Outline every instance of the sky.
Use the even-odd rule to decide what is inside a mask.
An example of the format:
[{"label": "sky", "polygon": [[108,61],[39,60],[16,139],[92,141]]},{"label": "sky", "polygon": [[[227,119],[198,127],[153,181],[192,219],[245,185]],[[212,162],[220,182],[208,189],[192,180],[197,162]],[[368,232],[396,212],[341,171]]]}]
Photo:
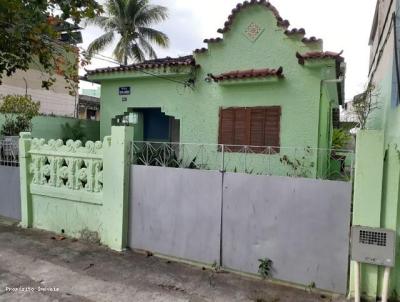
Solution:
[{"label": "sky", "polygon": [[[368,44],[375,8],[376,0],[271,0],[270,2],[277,8],[283,18],[290,20],[291,28],[305,28],[308,37],[313,36],[324,39],[324,51],[343,51],[347,66],[346,81],[346,100],[350,100],[355,95],[361,92],[365,86],[367,81],[369,54],[370,50]],[[194,49],[207,46],[203,43],[204,38],[218,37],[217,29],[222,27],[231,11],[240,0],[151,0],[151,3],[166,6],[169,10],[169,19],[153,27],[169,35],[170,45],[168,49],[155,48],[159,57],[171,56],[171,57],[191,54]],[[90,42],[103,33],[100,29],[89,25],[82,32],[84,42],[80,46],[86,49]],[[111,63],[99,60],[93,59],[91,64],[85,69],[93,69],[101,67],[116,66]],[[112,45],[100,54],[105,56],[112,57]],[[94,84],[82,82],[81,88],[94,88]],[[101,4],[106,0],[100,0]],[[81,75],[85,73],[82,69]]]}]

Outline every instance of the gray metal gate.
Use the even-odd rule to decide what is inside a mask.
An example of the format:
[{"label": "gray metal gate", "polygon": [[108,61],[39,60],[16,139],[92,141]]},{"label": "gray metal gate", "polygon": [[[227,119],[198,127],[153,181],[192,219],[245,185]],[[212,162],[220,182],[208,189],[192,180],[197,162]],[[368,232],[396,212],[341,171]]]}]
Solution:
[{"label": "gray metal gate", "polygon": [[340,293],[346,293],[348,263],[351,193],[351,183],[347,182],[285,177],[279,177],[210,171],[132,165],[131,173],[131,184],[129,230],[129,246],[134,249],[148,250],[154,253],[206,264],[220,263],[225,268],[253,274],[257,274],[260,257],[273,260],[272,271],[273,278],[304,285],[315,284],[318,288]]},{"label": "gray metal gate", "polygon": [[9,140],[0,140],[0,216],[20,220],[21,218],[20,186],[20,176],[18,154],[18,138],[14,139]]}]

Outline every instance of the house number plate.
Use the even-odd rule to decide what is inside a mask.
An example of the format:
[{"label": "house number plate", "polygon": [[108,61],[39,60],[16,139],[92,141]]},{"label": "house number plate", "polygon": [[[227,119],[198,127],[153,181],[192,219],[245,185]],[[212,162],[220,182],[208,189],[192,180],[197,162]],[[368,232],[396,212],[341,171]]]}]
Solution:
[{"label": "house number plate", "polygon": [[130,95],[131,93],[131,87],[119,87],[119,95]]}]

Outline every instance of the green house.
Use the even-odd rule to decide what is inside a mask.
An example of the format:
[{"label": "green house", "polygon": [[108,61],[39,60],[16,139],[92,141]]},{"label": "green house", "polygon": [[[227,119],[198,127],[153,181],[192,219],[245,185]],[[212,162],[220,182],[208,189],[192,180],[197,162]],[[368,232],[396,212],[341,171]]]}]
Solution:
[{"label": "green house", "polygon": [[[265,0],[245,2],[236,6],[222,28],[218,30],[222,37],[206,39],[207,48],[195,49],[191,55],[182,57],[151,60],[132,65],[107,68],[88,71],[88,79],[101,84],[101,136],[109,135],[112,125],[132,122],[135,126],[135,141],[170,142],[223,145],[230,165],[228,169],[234,170],[240,166],[240,153],[252,153],[244,159],[252,162],[249,166],[255,173],[266,157],[270,166],[286,166],[286,169],[274,168],[270,174],[283,175],[289,174],[287,167],[300,173],[309,173],[301,170],[308,169],[313,177],[326,172],[330,156],[330,143],[334,117],[344,97],[344,81],[345,65],[341,53],[323,52],[322,40],[314,37],[306,38],[304,29],[289,29],[289,22],[281,17],[276,8]],[[217,158],[223,147],[208,147],[215,152],[207,158]]]}]

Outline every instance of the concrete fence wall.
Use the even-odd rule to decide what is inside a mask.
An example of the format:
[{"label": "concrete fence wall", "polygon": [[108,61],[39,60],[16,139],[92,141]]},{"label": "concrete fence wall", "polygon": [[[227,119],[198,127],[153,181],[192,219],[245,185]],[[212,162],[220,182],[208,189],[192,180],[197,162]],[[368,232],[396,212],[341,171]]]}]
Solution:
[{"label": "concrete fence wall", "polygon": [[141,166],[132,166],[131,171],[129,246],[135,249],[147,250],[157,254],[208,264],[218,263],[226,268],[246,273],[257,274],[260,258],[268,258],[273,261],[272,272],[273,278],[306,286],[314,283],[318,288],[345,294],[347,286],[351,193],[351,183],[286,177],[257,176],[238,173],[221,173],[217,171],[207,171]]},{"label": "concrete fence wall", "polygon": [[20,141],[21,203],[21,226],[26,227],[34,227],[68,235],[74,237],[80,237],[100,241],[114,250],[121,250],[126,247],[127,239],[127,207],[128,187],[126,181],[128,177],[128,170],[129,142],[133,134],[133,129],[129,127],[113,127],[111,136],[105,138],[103,142],[88,142],[83,146],[80,141],[69,141],[64,144],[62,140],[56,140],[32,139],[30,133],[22,133]]},{"label": "concrete fence wall", "polygon": [[[59,139],[63,137],[63,126],[68,123],[71,127],[80,120],[82,128],[85,134],[85,139],[93,141],[96,141],[100,139],[100,122],[96,121],[86,120],[81,120],[74,118],[69,117],[49,116],[38,116],[32,119],[32,137],[43,138],[47,140],[52,139]],[[0,129],[5,121],[4,115],[0,114]]]},{"label": "concrete fence wall", "polygon": [[0,165],[0,215],[5,217],[14,219],[19,220],[21,219],[21,214],[20,191],[20,178],[19,167],[8,166],[4,166]]}]

